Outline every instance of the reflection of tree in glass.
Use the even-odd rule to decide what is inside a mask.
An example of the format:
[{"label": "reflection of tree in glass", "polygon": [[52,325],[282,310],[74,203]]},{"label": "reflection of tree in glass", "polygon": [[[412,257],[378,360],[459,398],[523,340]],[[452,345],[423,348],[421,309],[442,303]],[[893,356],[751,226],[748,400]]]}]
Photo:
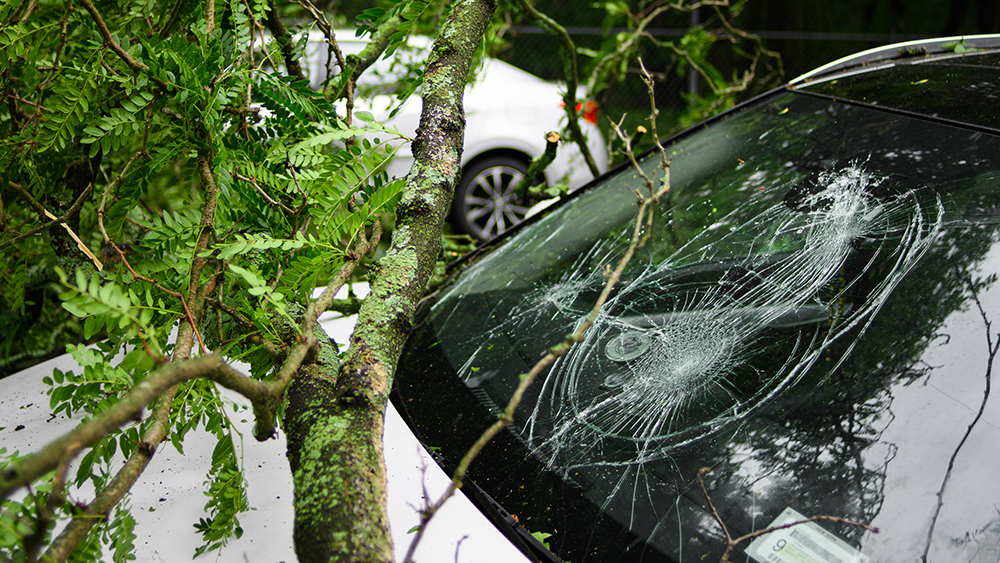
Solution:
[{"label": "reflection of tree in glass", "polygon": [[964,536],[951,539],[952,545],[963,554],[963,561],[983,562],[1000,561],[1000,508],[996,509],[996,517],[981,526],[969,531]]},{"label": "reflection of tree in glass", "polygon": [[[948,315],[969,305],[968,279],[989,248],[998,226],[945,230],[921,262],[921,276],[905,277],[848,357],[830,374],[819,364],[801,382],[765,408],[761,415],[741,427],[725,448],[712,453],[692,453],[700,462],[713,465],[713,497],[725,497],[727,525],[742,532],[760,527],[789,505],[806,514],[833,514],[863,523],[872,523],[882,506],[886,472],[895,455],[896,445],[883,443],[880,436],[893,419],[891,386],[920,379],[928,370],[919,360]],[[856,546],[866,531],[847,525],[830,528]],[[839,357],[856,341],[848,336],[829,350],[830,357]],[[991,278],[977,282],[977,289],[996,280]]]},{"label": "reflection of tree in glass", "polygon": [[[771,206],[737,232],[697,251],[700,260],[692,266],[676,267],[686,262],[684,248],[675,259],[651,266],[608,302],[605,313],[583,343],[555,365],[545,382],[528,429],[528,441],[552,468],[564,470],[591,465],[644,463],[664,456],[677,446],[715,432],[722,425],[745,417],[794,381],[846,330],[864,322],[926,249],[935,232],[940,210],[925,210],[911,193],[883,200],[872,196],[880,181],[860,167],[852,166],[817,178],[822,188],[803,196],[808,210],[791,209],[782,202]],[[775,370],[755,370],[753,358],[775,343],[767,335],[776,328],[807,326],[800,334],[784,337],[799,341],[782,347],[786,354]],[[892,264],[885,276],[872,282],[866,270],[876,260]],[[872,284],[868,299],[854,299],[861,284]],[[778,244],[777,237],[793,236],[795,245]],[[857,247],[863,243],[874,247],[859,257]],[[752,251],[748,256],[729,254],[735,248]]]},{"label": "reflection of tree in glass", "polygon": [[[787,120],[778,127],[771,126],[770,134],[760,138],[761,120],[773,120],[773,116],[762,113],[729,122],[727,127],[708,129],[702,134],[677,146],[672,160],[670,203],[659,207],[658,224],[644,250],[647,263],[660,263],[670,258],[681,246],[697,239],[704,245],[716,240],[740,224],[741,216],[732,212],[746,206],[749,192],[763,200],[770,200],[763,191],[795,181],[803,173],[787,165],[785,160],[772,158],[766,145],[794,136],[798,129],[809,125],[801,120]],[[655,158],[650,158],[642,164],[649,170],[655,163]],[[757,135],[747,135],[747,131],[758,131]],[[810,122],[822,117],[808,116]]]}]

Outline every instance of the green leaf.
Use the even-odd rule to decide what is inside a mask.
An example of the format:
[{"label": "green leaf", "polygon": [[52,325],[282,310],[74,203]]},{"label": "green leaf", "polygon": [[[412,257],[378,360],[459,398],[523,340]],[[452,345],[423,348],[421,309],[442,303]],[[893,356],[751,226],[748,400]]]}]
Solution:
[{"label": "green leaf", "polygon": [[544,547],[549,548],[549,546],[546,540],[553,535],[552,534],[543,532],[533,532],[530,534],[544,546]]}]

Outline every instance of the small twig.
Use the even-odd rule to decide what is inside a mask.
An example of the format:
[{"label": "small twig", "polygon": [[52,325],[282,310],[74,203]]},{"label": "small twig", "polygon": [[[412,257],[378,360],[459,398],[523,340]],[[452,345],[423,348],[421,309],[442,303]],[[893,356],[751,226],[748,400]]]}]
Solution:
[{"label": "small twig", "polygon": [[373,224],[373,233],[370,240],[366,239],[361,232],[359,242],[345,260],[340,269],[318,298],[309,304],[306,315],[306,319],[310,323],[304,323],[303,332],[311,331],[312,325],[318,316],[328,309],[333,302],[338,291],[350,277],[353,272],[363,259],[373,254],[377,248],[381,237],[381,222],[377,217]]},{"label": "small twig", "polygon": [[[90,259],[98,270],[103,270],[103,264],[83,242],[79,237],[66,222],[73,214],[77,212],[88,194],[89,195],[92,188],[92,184],[88,184],[79,198],[76,200],[68,213],[62,217],[57,217],[46,209],[43,205],[35,201],[27,190],[19,184],[8,181],[8,186],[12,188],[30,203],[32,207],[50,220],[46,225],[60,224],[67,232],[70,237],[76,242],[78,249]],[[23,237],[19,237],[1,247],[2,248],[19,241]]]},{"label": "small twig", "polygon": [[270,197],[258,184],[255,178],[247,177],[237,173],[233,173],[233,178],[251,185],[258,193],[269,205],[280,208],[283,211],[290,214],[294,214],[296,212],[279,201],[278,201]]},{"label": "small twig", "polygon": [[278,12],[275,0],[268,0],[268,7],[265,22],[274,39],[278,44],[284,59],[287,74],[294,77],[305,78],[300,62],[295,56],[293,50],[293,43],[287,30]]},{"label": "small twig", "polygon": [[455,550],[454,559],[454,563],[459,563],[459,552],[462,542],[470,537],[467,535],[463,535],[461,539],[457,542]]},{"label": "small twig", "polygon": [[752,42],[755,46],[755,56],[751,68],[748,72],[753,76],[760,54],[764,54],[767,58],[777,63],[777,68],[772,74],[776,74],[780,76],[784,74],[783,63],[782,58],[779,52],[765,48],[762,38],[758,35],[747,32],[733,26],[729,20],[725,18],[721,11],[721,6],[729,6],[728,1],[723,3],[713,5],[713,8],[726,31],[731,37],[738,37]]},{"label": "small twig", "polygon": [[[30,536],[25,538],[25,550],[27,554],[27,561],[32,562],[37,561],[37,553],[43,545],[48,529],[55,520],[54,512],[59,504],[65,502],[65,491],[66,477],[69,470],[71,461],[81,449],[79,444],[70,444],[67,448],[65,457],[56,469],[51,488],[44,503],[39,502],[37,506],[38,516],[34,524],[36,529]],[[43,557],[41,561],[50,562],[49,558]]]},{"label": "small twig", "polygon": [[159,32],[159,36],[162,40],[169,35],[172,28],[178,19],[181,8],[185,1],[186,0],[176,0],[171,10],[166,22],[160,30]]},{"label": "small twig", "polygon": [[[58,45],[55,50],[55,56],[53,60],[53,64],[47,69],[49,74],[46,78],[36,89],[37,104],[33,104],[37,108],[42,108],[42,103],[45,96],[45,90],[58,73],[61,63],[61,58],[68,39],[67,31],[68,19],[73,10],[72,0],[69,0],[63,15],[60,20],[60,40]],[[27,121],[29,122],[41,116],[41,112],[37,112]]]},{"label": "small twig", "polygon": [[371,34],[368,42],[360,52],[354,55],[350,55],[345,58],[346,67],[338,76],[337,84],[328,95],[338,98],[346,88],[348,92],[348,115],[350,115],[353,107],[353,95],[350,95],[351,90],[361,74],[365,71],[381,57],[393,37],[399,30],[404,21],[398,14],[392,14]]},{"label": "small twig", "polygon": [[13,16],[11,24],[15,24],[27,21],[37,6],[37,0],[24,0]]},{"label": "small twig", "polygon": [[79,425],[71,432],[55,440],[36,452],[7,467],[0,476],[0,500],[6,499],[12,491],[57,468],[63,463],[70,448],[84,448],[92,446],[105,435],[124,424],[134,421],[138,413],[148,404],[177,384],[200,378],[208,378],[247,397],[254,406],[255,413],[271,399],[273,394],[268,383],[255,380],[235,370],[220,357],[210,354],[188,360],[161,365],[159,369],[139,382],[123,397],[104,411]]},{"label": "small twig", "polygon": [[[207,294],[201,286],[201,276],[208,260],[205,254],[212,236],[215,214],[217,209],[219,190],[212,171],[212,152],[203,149],[198,151],[197,166],[202,186],[205,191],[204,201],[201,218],[199,223],[201,231],[192,253],[189,284],[184,303],[186,311],[191,317],[191,326],[193,333],[197,338],[201,347],[205,350],[201,337],[196,328],[196,322],[201,316]],[[188,342],[182,342],[180,353],[184,355],[189,354]],[[189,303],[194,308],[194,313],[186,308]],[[210,135],[206,135],[205,141],[211,143]],[[177,342],[181,343],[180,333]],[[213,276],[213,283],[217,278]],[[175,354],[177,349],[175,344]]]},{"label": "small twig", "polygon": [[991,375],[993,363],[1000,348],[1000,333],[996,343],[993,342],[991,334],[991,322],[988,317],[977,294],[975,285],[970,279],[967,283],[985,326],[987,351],[988,355],[985,376],[984,394],[979,409],[950,457],[946,471],[937,495],[937,501],[928,531],[924,550],[919,561],[927,563],[934,532],[940,512],[943,507],[945,490],[948,483],[958,455],[961,449],[984,413],[991,391]]},{"label": "small twig", "polygon": [[106,45],[122,59],[130,69],[136,72],[148,69],[148,66],[136,60],[115,41],[110,31],[91,0],[79,0],[83,5],[97,26],[99,31],[103,37]]},{"label": "small twig", "polygon": [[154,98],[153,102],[149,104],[145,122],[141,147],[141,152],[148,160],[152,160],[152,158],[148,151],[148,146],[149,134],[152,127],[152,122],[155,106],[158,98]]},{"label": "small twig", "polygon": [[[661,5],[651,4],[644,13],[637,16],[629,15],[635,22],[635,29],[629,32],[629,36],[624,41],[620,41],[614,51],[606,55],[595,63],[587,84],[587,90],[591,95],[605,88],[604,80],[620,62],[625,57],[634,49],[637,42],[644,38],[652,40],[652,36],[645,31],[651,22],[661,14],[668,10],[689,11],[696,9],[706,3],[716,3],[711,0],[707,2],[701,2],[685,5],[683,1],[672,4]],[[718,1],[726,4],[726,0],[718,0]]]},{"label": "small twig", "polygon": [[48,108],[42,106],[37,103],[23,98],[13,93],[7,93],[7,98],[14,101],[25,104],[47,113],[55,113],[55,111]]},{"label": "small twig", "polygon": [[564,77],[566,81],[566,92],[564,96],[564,110],[568,118],[567,125],[572,139],[578,146],[591,173],[595,178],[599,175],[600,171],[587,144],[579,124],[579,113],[576,108],[577,103],[576,94],[579,81],[579,74],[576,53],[576,47],[565,28],[533,6],[530,0],[520,0],[520,6],[547,31],[559,41],[560,54],[563,64]]},{"label": "small twig", "polygon": [[293,183],[303,199],[301,206],[292,212],[297,215],[303,211],[308,206],[308,196],[304,189],[301,187],[296,174],[294,165],[290,161],[286,161],[286,165],[290,173]]},{"label": "small twig", "polygon": [[[326,65],[326,76],[323,82],[323,90],[326,94],[332,75],[331,62],[335,59],[343,74],[347,72],[347,64],[344,56],[336,39],[335,32],[329,21],[321,10],[314,5],[310,0],[293,0],[311,14],[316,24],[327,40],[327,47],[328,53]],[[350,83],[346,92],[348,109],[345,119],[346,124],[351,125],[354,87]]]},{"label": "small twig", "polygon": [[[227,314],[247,331],[247,339],[251,344],[262,347],[271,357],[279,360],[283,360],[287,352],[269,340],[260,336],[258,327],[249,319],[242,315],[239,311],[218,299],[212,299],[207,302],[212,306]],[[218,316],[220,342],[224,338],[222,328],[222,315]]]},{"label": "small twig", "polygon": [[710,468],[704,467],[699,470],[697,476],[697,480],[700,488],[705,499],[710,513],[720,526],[727,542],[727,548],[722,560],[725,561],[728,557],[729,553],[732,549],[733,541],[727,527],[715,508],[708,493],[704,483],[704,476],[712,471]]},{"label": "small twig", "polygon": [[[78,213],[90,192],[89,185],[81,194],[64,215],[58,218],[50,219],[41,225],[30,230],[0,245],[1,250],[18,243],[47,229],[56,224],[64,224],[74,215]],[[44,207],[36,203],[27,191],[21,186],[12,182],[8,182],[8,185],[29,201],[35,209],[40,209],[40,212],[48,218],[49,214]]]},{"label": "small twig", "polygon": [[[155,279],[147,277],[137,273],[132,267],[123,251],[108,237],[103,225],[103,221],[101,221],[101,230],[105,237],[106,241],[118,255],[124,265],[135,279],[149,283],[167,294],[180,300],[185,313],[186,319],[196,335],[203,353],[207,353],[207,349],[204,344],[195,322],[194,318],[186,300],[181,293],[166,288]],[[103,210],[99,215],[100,218],[103,214]],[[142,342],[146,343],[144,337]]]},{"label": "small twig", "polygon": [[187,320],[198,340],[204,353],[208,353],[197,328],[195,320],[188,305],[187,301],[181,293],[166,288],[156,280],[142,275],[135,271],[129,262],[124,252],[115,243],[108,233],[104,224],[105,209],[108,196],[112,190],[121,180],[135,161],[143,155],[139,150],[125,166],[122,171],[113,181],[109,183],[102,196],[98,209],[98,226],[106,243],[117,253],[123,264],[134,278],[151,284],[171,296],[180,299]]},{"label": "small twig", "polygon": [[32,524],[32,531],[22,538],[22,543],[24,550],[26,563],[36,563],[36,556],[38,552],[43,544],[48,528],[52,524],[52,519],[45,503],[42,502],[41,495],[37,494],[28,486],[29,497],[33,502],[38,515]]},{"label": "small twig", "polygon": [[239,311],[220,300],[210,300],[209,304],[215,307],[229,315],[238,323],[248,330],[253,331],[257,331],[257,326],[249,319],[242,315]]}]

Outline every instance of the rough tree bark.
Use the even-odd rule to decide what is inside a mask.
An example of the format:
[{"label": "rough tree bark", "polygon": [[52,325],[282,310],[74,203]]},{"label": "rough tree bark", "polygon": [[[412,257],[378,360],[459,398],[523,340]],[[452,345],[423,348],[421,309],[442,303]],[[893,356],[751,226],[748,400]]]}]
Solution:
[{"label": "rough tree bark", "polygon": [[462,98],[475,50],[496,7],[496,0],[461,0],[455,3],[428,58],[424,79],[422,116],[413,149],[415,158],[397,214],[397,222],[389,252],[374,267],[370,294],[362,307],[347,357],[338,368],[335,354],[323,353],[315,363],[303,366],[288,390],[285,423],[295,490],[295,547],[302,563],[334,561],[392,562],[392,547],[386,514],[385,471],[382,455],[382,432],[385,408],[395,366],[412,321],[414,310],[441,251],[441,233],[460,167],[465,121]]}]

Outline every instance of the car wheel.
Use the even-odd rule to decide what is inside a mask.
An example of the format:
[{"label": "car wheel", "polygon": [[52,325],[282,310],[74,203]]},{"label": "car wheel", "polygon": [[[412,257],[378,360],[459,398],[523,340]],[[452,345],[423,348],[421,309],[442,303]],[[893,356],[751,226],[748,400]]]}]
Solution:
[{"label": "car wheel", "polygon": [[523,220],[530,206],[527,200],[516,200],[514,194],[514,188],[527,172],[527,165],[517,159],[506,157],[493,157],[474,163],[464,170],[456,189],[452,207],[452,217],[455,227],[481,241],[489,239]]}]

